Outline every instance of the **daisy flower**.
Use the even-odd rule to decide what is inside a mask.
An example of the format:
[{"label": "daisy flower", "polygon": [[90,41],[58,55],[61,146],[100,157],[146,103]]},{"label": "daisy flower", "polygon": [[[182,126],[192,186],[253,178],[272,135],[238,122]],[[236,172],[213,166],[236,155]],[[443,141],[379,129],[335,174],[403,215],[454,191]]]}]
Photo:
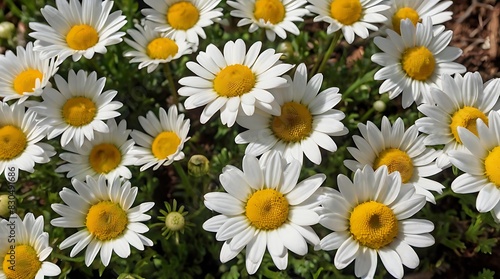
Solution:
[{"label": "daisy flower", "polygon": [[229,13],[231,16],[241,18],[236,26],[242,26],[250,24],[249,30],[250,34],[260,28],[265,29],[267,39],[274,42],[276,35],[285,40],[287,31],[295,35],[299,35],[300,31],[293,22],[302,22],[304,17],[309,11],[302,7],[308,2],[305,0],[238,0],[236,1],[227,1],[228,5],[235,9]]},{"label": "daisy flower", "polygon": [[311,227],[319,222],[319,217],[315,210],[320,206],[315,200],[315,195],[326,177],[324,174],[317,174],[304,180],[297,184],[301,166],[297,160],[286,163],[279,152],[274,152],[265,166],[252,155],[245,155],[243,159],[243,171],[231,165],[226,166],[220,176],[220,182],[227,192],[216,192],[208,193],[204,196],[206,208],[222,213],[206,221],[203,225],[204,230],[216,233],[216,239],[224,242],[220,254],[220,260],[224,263],[234,258],[246,247],[246,268],[249,274],[254,274],[261,264],[266,247],[276,267],[281,270],[286,269],[288,261],[288,250],[300,255],[304,255],[308,252],[307,242],[317,246],[319,238]]},{"label": "daisy flower", "polygon": [[279,105],[282,113],[278,116],[260,111],[251,116],[240,116],[237,121],[242,126],[250,130],[241,133],[235,138],[235,142],[239,144],[249,143],[244,153],[258,156],[270,150],[276,150],[281,152],[288,162],[294,159],[303,162],[303,153],[311,161],[316,164],[321,164],[321,154],[318,145],[331,152],[337,151],[337,146],[330,136],[346,135],[348,131],[341,121],[345,117],[344,113],[333,108],[341,99],[338,87],[331,87],[318,94],[323,81],[323,74],[316,74],[307,82],[307,67],[302,63],[296,69],[293,81],[286,76],[289,86],[277,89],[271,92]]},{"label": "daisy flower", "polygon": [[206,105],[200,117],[201,123],[206,123],[219,109],[222,123],[231,128],[241,110],[244,115],[253,115],[256,107],[274,115],[280,115],[280,109],[273,96],[268,90],[274,88],[285,85],[287,80],[280,76],[291,69],[294,65],[279,63],[281,53],[275,53],[275,49],[268,49],[259,54],[263,42],[256,42],[246,52],[246,46],[243,40],[239,39],[235,42],[229,41],[224,45],[224,55],[215,45],[210,44],[205,52],[201,52],[196,56],[197,63],[189,61],[186,65],[196,76],[185,77],[179,80],[180,85],[185,85],[178,90],[179,95],[187,96],[184,105],[187,110]]},{"label": "daisy flower", "polygon": [[52,220],[51,225],[58,227],[80,229],[75,233],[62,241],[58,248],[65,249],[74,245],[69,256],[73,257],[86,247],[85,258],[85,265],[90,266],[99,251],[102,264],[108,266],[113,250],[120,258],[127,258],[130,254],[130,248],[129,244],[139,250],[144,250],[144,245],[152,246],[153,242],[142,234],[150,230],[142,221],[150,220],[151,216],[143,214],[154,206],[154,202],[146,202],[131,208],[137,194],[137,187],[131,187],[131,183],[127,180],[122,184],[121,180],[117,178],[107,181],[105,177],[101,175],[97,181],[88,175],[85,182],[72,178],[72,184],[76,192],[65,187],[59,194],[61,198],[66,204],[52,204],[52,209],[61,216]]},{"label": "daisy flower", "polygon": [[0,97],[3,97],[4,102],[15,99],[19,99],[19,103],[24,102],[30,96],[39,96],[42,92],[44,87],[50,84],[49,80],[58,70],[56,59],[42,59],[39,53],[34,51],[32,42],[29,42],[25,48],[18,46],[16,50],[17,55],[9,50],[4,55],[0,56]]},{"label": "daisy flower", "polygon": [[145,0],[143,1],[153,9],[143,9],[141,12],[147,19],[157,24],[155,30],[164,33],[169,37],[181,41],[187,41],[193,44],[197,48],[199,41],[198,36],[205,40],[206,36],[203,28],[211,25],[220,19],[223,15],[221,8],[216,8],[220,0]]},{"label": "daisy flower", "polygon": [[346,148],[355,160],[345,160],[344,163],[346,167],[353,171],[361,169],[367,164],[376,170],[382,166],[388,167],[389,174],[396,171],[400,174],[403,185],[415,188],[416,193],[424,195],[429,202],[435,203],[435,199],[431,191],[442,193],[443,185],[435,181],[425,178],[437,174],[443,170],[438,168],[435,161],[441,152],[435,150],[424,145],[425,135],[419,135],[417,126],[413,125],[406,130],[402,119],[398,118],[392,127],[388,118],[383,116],[380,131],[373,122],[368,121],[366,125],[360,123],[358,126],[361,136],[352,136],[357,148],[350,147]]},{"label": "daisy flower", "polygon": [[384,80],[379,89],[379,93],[389,92],[389,98],[394,100],[402,91],[402,95],[403,108],[408,108],[414,101],[418,104],[425,102],[430,102],[430,87],[437,87],[436,84],[442,74],[462,73],[466,71],[465,67],[459,63],[451,62],[463,54],[461,49],[454,47],[447,47],[452,38],[452,30],[444,31],[440,29],[433,33],[432,22],[430,18],[424,18],[422,23],[417,23],[416,28],[409,19],[401,21],[401,36],[392,30],[387,30],[388,38],[376,37],[373,42],[384,52],[375,54],[370,58],[374,62],[384,67],[376,72],[374,76],[375,80]]},{"label": "daisy flower", "polygon": [[377,267],[377,255],[379,256],[387,271],[396,278],[402,278],[404,274],[403,265],[409,268],[416,268],[419,264],[418,256],[412,247],[428,247],[434,244],[434,238],[429,234],[434,228],[433,223],[425,219],[408,219],[423,208],[426,202],[423,195],[414,194],[414,188],[402,186],[400,176],[395,173],[389,173],[385,166],[374,171],[369,165],[355,172],[353,182],[347,176],[340,174],[337,178],[339,191],[333,189],[321,202],[325,212],[320,215],[320,224],[333,231],[322,239],[319,246],[324,250],[333,250],[338,249],[335,255],[334,262],[337,269],[343,269],[355,260],[354,268],[356,277],[373,278]]},{"label": "daisy flower", "polygon": [[131,150],[130,154],[137,156],[136,166],[142,165],[139,171],[143,171],[153,166],[153,170],[157,170],[161,166],[167,166],[176,161],[183,159],[185,155],[182,151],[184,144],[189,138],[187,136],[190,126],[190,119],[184,120],[184,114],[179,114],[175,105],[169,108],[168,113],[161,107],[159,111],[159,119],[151,110],[147,113],[146,117],[140,116],[139,119],[140,124],[147,134],[136,130],[132,131],[131,136],[138,145]]},{"label": "daisy flower", "polygon": [[379,28],[372,23],[384,22],[387,18],[380,13],[390,8],[383,0],[307,0],[313,5],[305,6],[309,11],[318,15],[313,19],[315,23],[323,21],[329,24],[327,30],[327,34],[334,33],[341,29],[346,40],[350,45],[354,40],[355,34],[364,39],[368,37],[369,33],[368,29],[376,32]]},{"label": "daisy flower", "polygon": [[[52,251],[52,249],[49,245],[49,234],[43,231],[44,225],[44,217],[40,216],[35,219],[33,213],[27,213],[23,220],[16,214],[11,215],[9,220],[3,218],[0,223],[0,235],[2,235],[0,243],[0,255],[4,255],[3,259],[3,267],[0,271],[0,278],[43,278],[46,276],[56,276],[61,273],[61,269],[56,265],[49,261],[45,261]],[[16,232],[11,232],[14,226]]]},{"label": "daisy flower", "polygon": [[126,128],[127,123],[123,119],[118,126],[114,119],[110,119],[106,123],[110,130],[106,133],[95,132],[93,140],[84,141],[82,146],[78,148],[71,142],[63,148],[72,153],[61,153],[59,157],[68,163],[59,166],[55,171],[58,172],[68,172],[66,177],[71,178],[73,177],[83,181],[88,174],[96,180],[100,175],[104,175],[108,180],[112,180],[116,177],[120,177],[129,179],[133,176],[127,166],[132,165],[137,159],[129,153],[133,148],[135,143],[133,139],[128,139],[131,131]]},{"label": "daisy flower", "polygon": [[42,14],[49,25],[36,22],[30,22],[29,27],[35,31],[28,34],[36,39],[34,50],[43,52],[43,56],[50,57],[60,56],[61,61],[72,55],[73,61],[77,61],[83,56],[90,60],[96,52],[103,54],[107,52],[106,46],[113,45],[121,42],[125,32],[118,32],[126,23],[125,16],[121,16],[121,11],[117,11],[110,14],[113,5],[113,1],[91,0],[75,0],[56,0],[57,9],[48,5],[41,9]]},{"label": "daisy flower", "polygon": [[81,70],[76,73],[71,69],[68,75],[68,81],[66,81],[59,75],[55,75],[55,80],[58,90],[51,88],[45,88],[42,96],[43,102],[31,108],[36,111],[39,115],[44,117],[40,124],[48,126],[48,139],[52,139],[62,134],[61,141],[62,147],[66,146],[72,140],[75,147],[79,148],[84,144],[84,139],[91,140],[94,138],[94,131],[106,133],[110,131],[103,120],[111,119],[120,115],[116,110],[122,107],[122,103],[117,101],[111,101],[116,95],[118,91],[112,90],[102,91],[105,85],[105,77],[98,79],[95,71],[87,75],[86,71]]},{"label": "daisy flower", "polygon": [[34,167],[35,163],[46,163],[50,161],[50,157],[56,154],[54,148],[48,144],[40,142],[45,136],[45,128],[36,120],[37,114],[33,111],[25,112],[25,107],[16,103],[10,106],[6,103],[1,102],[0,105],[0,175],[9,165],[15,165],[20,169],[31,173],[34,172]]},{"label": "daisy flower", "polygon": [[477,72],[473,73],[466,73],[463,77],[459,74],[455,74],[453,79],[450,75],[443,75],[441,82],[441,89],[435,88],[431,88],[430,94],[435,102],[418,106],[418,110],[425,116],[416,121],[416,125],[421,132],[428,134],[423,143],[427,145],[444,145],[443,153],[437,160],[438,166],[444,168],[450,166],[449,158],[447,154],[452,150],[465,150],[458,132],[458,127],[462,127],[466,128],[477,135],[476,119],[481,119],[488,125],[488,113],[492,110],[499,110],[498,105],[494,105],[498,102],[500,95],[500,79],[494,79],[484,84],[480,74]]},{"label": "daisy flower", "polygon": [[168,37],[163,33],[156,31],[154,31],[150,24],[147,23],[143,26],[136,24],[134,29],[130,29],[126,32],[134,39],[132,40],[125,38],[125,42],[136,50],[125,52],[124,57],[132,57],[130,63],[135,63],[139,62],[138,68],[141,69],[147,66],[147,72],[150,73],[156,69],[159,64],[166,63],[179,58],[184,55],[192,53],[191,45],[187,43],[187,41],[174,40]]}]

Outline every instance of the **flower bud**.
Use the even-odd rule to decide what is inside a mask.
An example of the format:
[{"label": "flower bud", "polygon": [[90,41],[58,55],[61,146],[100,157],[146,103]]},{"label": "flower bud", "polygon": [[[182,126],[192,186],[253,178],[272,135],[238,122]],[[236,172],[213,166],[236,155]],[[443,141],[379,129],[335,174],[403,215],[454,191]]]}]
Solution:
[{"label": "flower bud", "polygon": [[188,163],[188,173],[193,176],[197,177],[201,177],[209,172],[210,165],[209,167],[209,161],[205,156],[201,155],[193,155],[190,159]]},{"label": "flower bud", "polygon": [[0,38],[9,39],[13,36],[13,32],[15,31],[15,26],[13,23],[5,21],[0,23]]},{"label": "flower bud", "polygon": [[165,219],[165,226],[173,232],[182,230],[184,227],[185,223],[185,219],[182,213],[174,211],[169,213],[168,213]]},{"label": "flower bud", "polygon": [[377,112],[381,112],[385,111],[386,107],[386,105],[383,101],[379,100],[378,100],[373,103],[373,107]]},{"label": "flower bud", "polygon": [[10,216],[11,209],[10,211],[9,206],[9,195],[5,194],[1,194],[3,195],[0,195],[0,217],[7,218]]}]

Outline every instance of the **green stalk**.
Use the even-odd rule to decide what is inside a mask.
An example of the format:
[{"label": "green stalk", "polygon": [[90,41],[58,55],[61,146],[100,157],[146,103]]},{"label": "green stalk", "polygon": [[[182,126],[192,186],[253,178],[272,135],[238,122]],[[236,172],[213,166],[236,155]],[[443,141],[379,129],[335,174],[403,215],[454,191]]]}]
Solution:
[{"label": "green stalk", "polygon": [[[340,41],[342,37],[342,34],[340,30],[333,34],[330,44],[328,48],[325,53],[323,53],[322,57],[323,57],[319,65],[317,62],[313,69],[311,75],[312,76],[317,73],[321,73],[334,50]],[[320,61],[319,59],[318,62]]]},{"label": "green stalk", "polygon": [[164,74],[168,81],[168,85],[173,99],[173,102],[176,106],[179,102],[179,98],[177,90],[175,86],[175,85],[172,73],[170,66],[170,63],[165,63],[164,68]]}]

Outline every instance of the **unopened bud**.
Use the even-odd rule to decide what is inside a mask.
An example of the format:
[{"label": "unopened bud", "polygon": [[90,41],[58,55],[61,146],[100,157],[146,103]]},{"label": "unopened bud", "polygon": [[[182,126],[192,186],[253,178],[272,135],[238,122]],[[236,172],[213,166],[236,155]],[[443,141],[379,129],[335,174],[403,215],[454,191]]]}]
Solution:
[{"label": "unopened bud", "polygon": [[10,214],[11,210],[9,208],[9,195],[5,194],[1,194],[3,195],[0,195],[0,217],[6,218],[11,215]]},{"label": "unopened bud", "polygon": [[277,50],[278,53],[282,53],[282,57],[280,58],[286,58],[294,55],[293,45],[289,42],[283,42],[278,45]]},{"label": "unopened bud", "polygon": [[15,26],[13,23],[5,21],[0,23],[0,38],[9,39],[12,37],[15,30]]},{"label": "unopened bud", "polygon": [[383,101],[379,100],[378,100],[373,103],[373,107],[377,112],[381,112],[385,111],[386,107],[386,105]]},{"label": "unopened bud", "polygon": [[209,161],[205,156],[201,155],[193,155],[190,159],[188,163],[188,173],[193,176],[197,177],[201,177],[209,172],[210,165],[209,167]]},{"label": "unopened bud", "polygon": [[174,211],[169,213],[168,214],[165,219],[165,226],[173,232],[182,230],[183,229],[185,224],[185,220],[184,216],[181,213]]}]

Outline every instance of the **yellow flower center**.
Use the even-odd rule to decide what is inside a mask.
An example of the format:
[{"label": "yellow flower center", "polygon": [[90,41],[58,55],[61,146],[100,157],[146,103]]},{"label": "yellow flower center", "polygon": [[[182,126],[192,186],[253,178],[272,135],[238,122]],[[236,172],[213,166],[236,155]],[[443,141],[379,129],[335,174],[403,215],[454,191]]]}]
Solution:
[{"label": "yellow flower center", "polygon": [[147,54],[150,58],[155,59],[166,59],[170,57],[172,57],[176,55],[178,51],[178,45],[172,40],[168,38],[156,38],[149,43],[147,47]]},{"label": "yellow flower center", "polygon": [[258,20],[262,19],[266,22],[269,22],[275,24],[282,22],[285,16],[285,8],[283,4],[280,0],[258,0],[255,2],[254,17]]},{"label": "yellow flower center", "polygon": [[102,241],[112,240],[122,235],[126,229],[128,224],[128,218],[127,213],[123,210],[119,204],[108,201],[101,201],[92,206],[89,210],[86,217],[86,222],[85,224],[89,232],[99,240]]},{"label": "yellow flower center", "polygon": [[6,254],[4,258],[3,265],[3,271],[7,279],[33,279],[36,275],[40,269],[42,264],[39,259],[36,250],[30,245],[23,244],[15,246],[15,249],[9,249]]},{"label": "yellow flower center", "polygon": [[418,12],[411,8],[407,7],[402,7],[404,8],[401,8],[393,15],[392,20],[393,30],[398,33],[400,34],[400,28],[401,20],[408,19],[410,19],[415,27],[418,22],[419,22],[420,18]]},{"label": "yellow flower center", "polygon": [[66,36],[66,41],[69,47],[75,50],[85,50],[96,45],[99,40],[99,35],[93,27],[86,24],[81,24],[79,25],[74,25],[70,30]]},{"label": "yellow flower center", "polygon": [[122,157],[120,150],[113,144],[106,143],[102,143],[97,145],[93,147],[89,156],[89,163],[96,173],[108,173],[116,168],[120,164]]},{"label": "yellow flower center", "polygon": [[33,92],[36,85],[36,81],[38,78],[41,82],[43,78],[43,74],[39,71],[35,69],[29,69],[22,72],[16,76],[13,83],[13,87],[17,94],[21,95],[25,92]]},{"label": "yellow flower center", "polygon": [[180,144],[181,140],[178,135],[174,132],[170,131],[164,131],[157,135],[153,141],[152,146],[152,152],[154,156],[158,159],[166,159],[170,155],[174,154],[177,150]]},{"label": "yellow flower center", "polygon": [[195,6],[190,2],[186,1],[182,1],[174,4],[169,7],[166,14],[166,19],[168,23],[172,28],[180,30],[187,30],[193,27],[198,21],[200,17],[199,11],[196,6]]},{"label": "yellow flower center", "polygon": [[381,166],[386,165],[390,174],[395,171],[397,171],[400,173],[403,183],[407,183],[411,178],[413,174],[414,168],[413,164],[411,159],[407,153],[398,149],[393,148],[389,148],[381,152],[374,162],[374,169],[378,169]]},{"label": "yellow flower center", "polygon": [[73,97],[68,99],[64,105],[62,110],[62,114],[64,119],[69,125],[78,127],[86,125],[92,122],[97,113],[97,109],[94,102],[90,99],[86,97]]},{"label": "yellow flower center", "polygon": [[465,106],[453,114],[452,119],[450,126],[452,133],[455,139],[458,143],[462,143],[459,136],[457,127],[463,127],[467,129],[473,133],[477,136],[478,135],[477,128],[477,124],[476,119],[482,119],[485,124],[488,124],[488,118],[483,112],[478,109],[474,107]]},{"label": "yellow flower center", "polygon": [[500,188],[500,146],[498,146],[491,150],[486,158],[484,163],[485,167],[485,173],[489,180],[498,188]]},{"label": "yellow flower center", "polygon": [[256,82],[256,78],[253,72],[247,66],[239,64],[235,64],[226,67],[219,72],[216,76],[213,82],[214,89],[220,96],[227,97],[231,97],[240,96],[251,91],[254,87]]},{"label": "yellow flower center", "polygon": [[279,228],[288,218],[289,208],[289,204],[286,198],[283,194],[273,189],[262,189],[264,190],[259,190],[252,194],[247,203],[245,208],[246,216],[252,224],[255,227],[262,230],[273,230]]},{"label": "yellow flower center", "polygon": [[333,0],[330,5],[330,9],[331,17],[335,19],[339,22],[344,25],[351,25],[356,22],[361,18],[362,14],[362,6],[359,0]]},{"label": "yellow flower center", "polygon": [[291,101],[284,104],[281,108],[281,116],[274,116],[271,123],[271,129],[276,137],[285,142],[298,142],[306,138],[311,134],[313,121],[312,116],[308,108],[302,104]]},{"label": "yellow flower center", "polygon": [[398,221],[393,211],[387,206],[381,203],[374,201],[369,201],[360,204],[355,207],[352,212],[349,219],[350,225],[350,231],[354,239],[364,246],[374,249],[379,249],[391,243],[398,234]]},{"label": "yellow flower center", "polygon": [[435,69],[436,63],[435,59],[432,53],[424,46],[419,46],[407,49],[403,54],[402,61],[401,60],[402,67],[408,76],[415,80],[421,81],[425,81],[433,74]]},{"label": "yellow flower center", "polygon": [[26,148],[27,144],[27,140],[26,136],[23,131],[19,128],[15,126],[11,125],[5,125],[0,128],[0,160],[5,161],[11,160],[21,155]]}]

